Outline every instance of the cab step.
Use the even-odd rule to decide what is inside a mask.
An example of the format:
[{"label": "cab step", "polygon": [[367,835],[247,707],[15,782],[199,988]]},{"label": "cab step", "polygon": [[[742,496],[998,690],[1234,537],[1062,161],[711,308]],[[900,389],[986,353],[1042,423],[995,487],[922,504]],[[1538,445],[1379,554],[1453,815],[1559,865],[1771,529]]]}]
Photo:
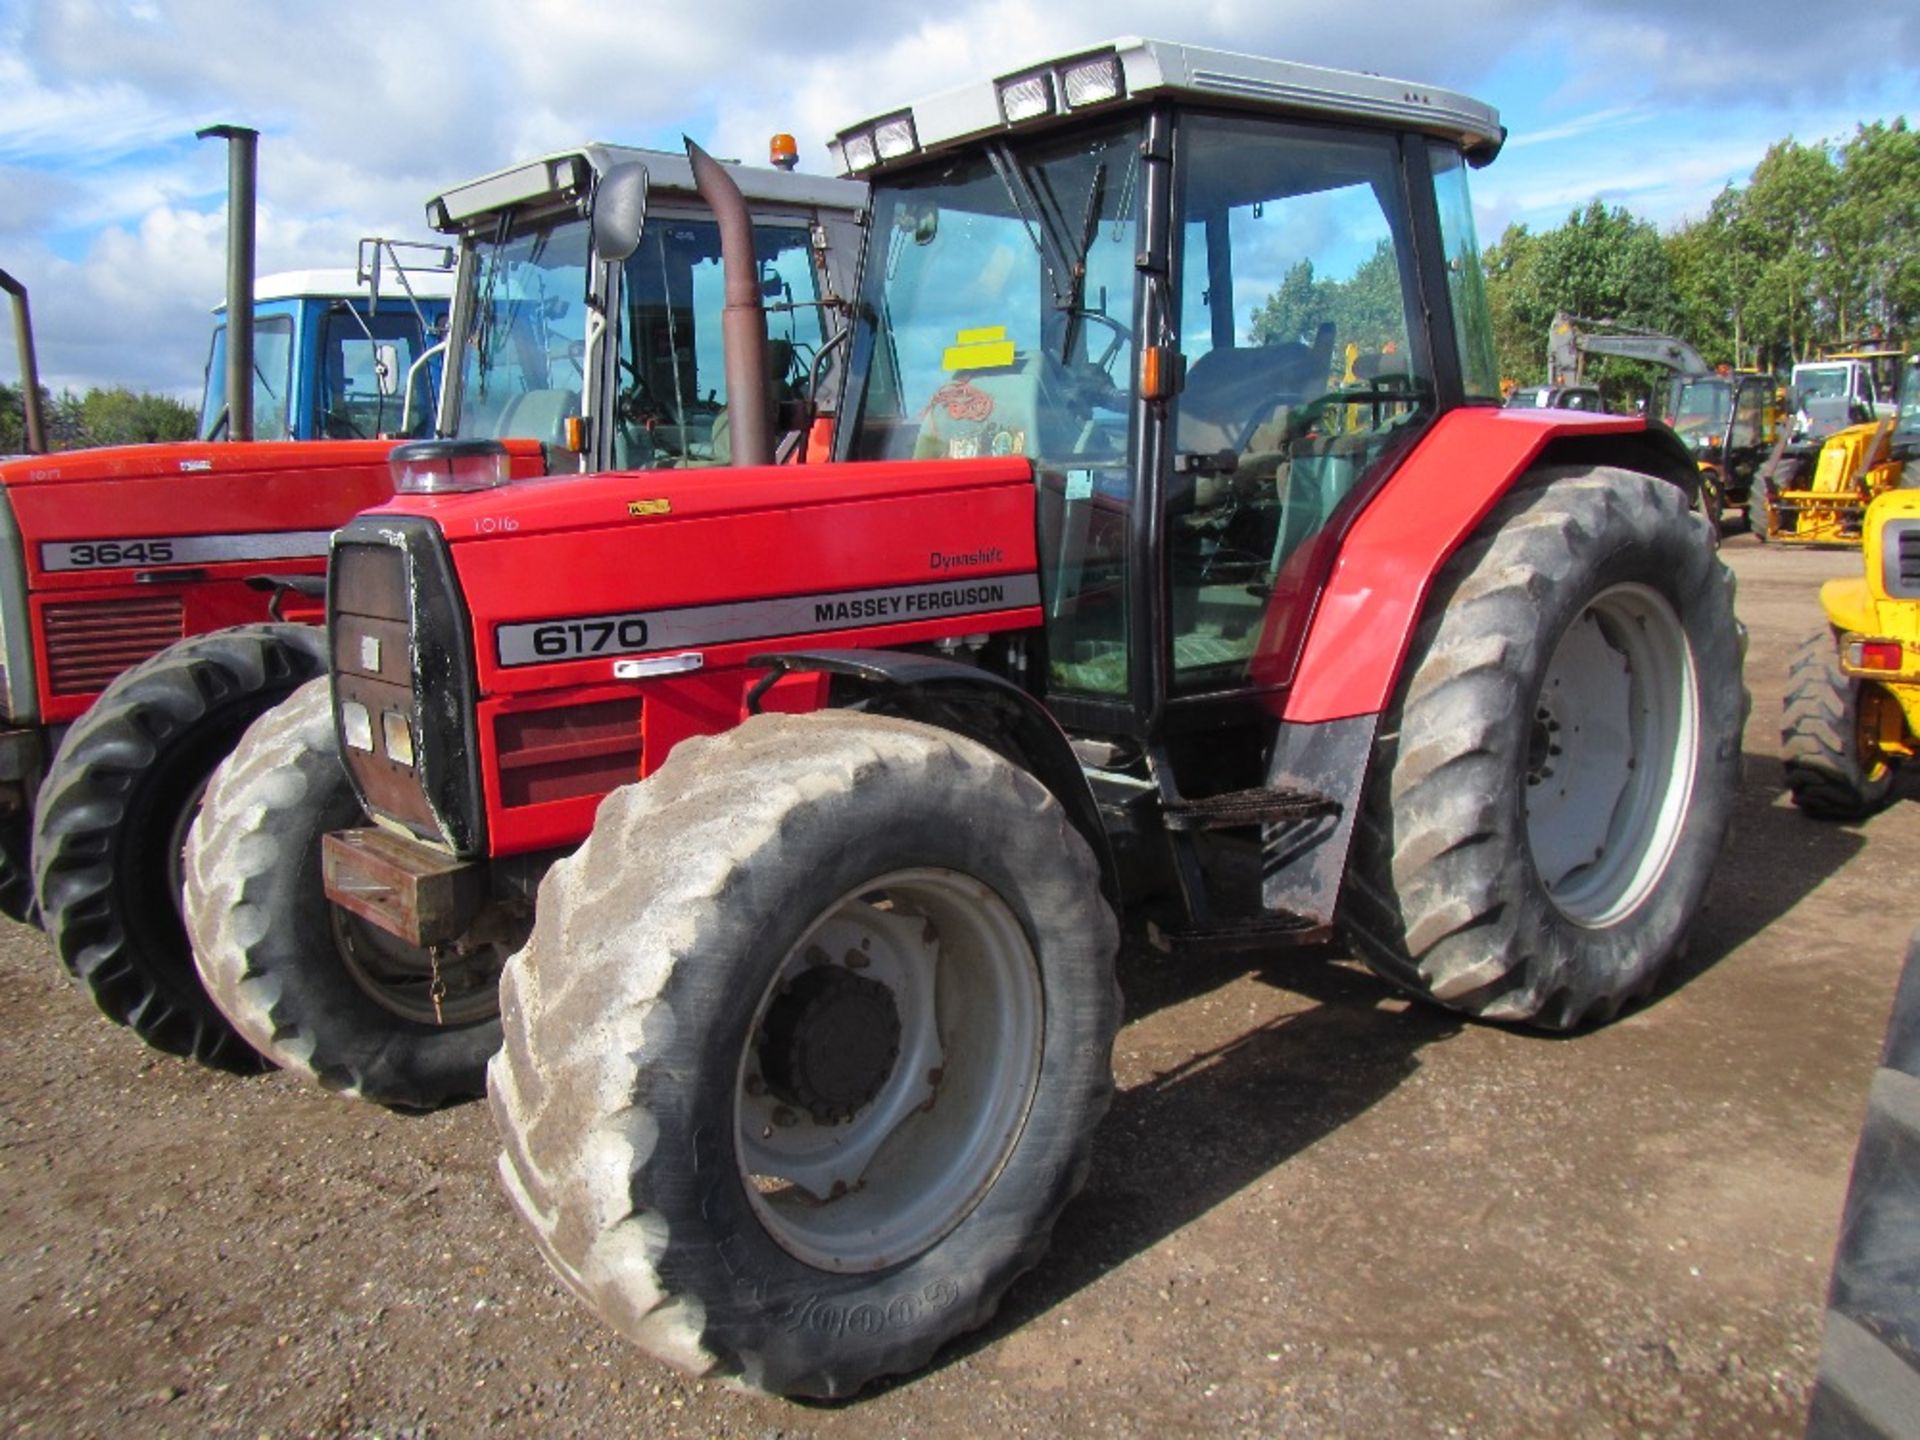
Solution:
[{"label": "cab step", "polygon": [[1186,831],[1249,826],[1296,821],[1339,813],[1338,803],[1326,796],[1309,792],[1260,787],[1194,799],[1182,798],[1162,800],[1162,813],[1167,830]]}]

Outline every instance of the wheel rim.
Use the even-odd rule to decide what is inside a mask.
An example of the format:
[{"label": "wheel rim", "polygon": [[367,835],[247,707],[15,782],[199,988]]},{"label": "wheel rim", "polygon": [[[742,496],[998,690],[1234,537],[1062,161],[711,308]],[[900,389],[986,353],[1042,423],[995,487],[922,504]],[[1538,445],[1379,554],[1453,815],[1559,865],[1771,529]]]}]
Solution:
[{"label": "wheel rim", "polygon": [[1595,595],[1557,643],[1536,701],[1527,760],[1526,825],[1532,860],[1555,906],[1572,921],[1595,928],[1615,923],[1637,908],[1657,884],[1671,859],[1686,817],[1693,784],[1699,721],[1697,679],[1685,631],[1669,601],[1645,585],[1618,585]]},{"label": "wheel rim", "polygon": [[[335,950],[349,976],[363,992],[391,1013],[416,1024],[446,1028],[464,1026],[493,1018],[498,1012],[498,983],[506,952],[499,945],[483,945],[467,953],[443,955],[437,967],[429,950],[413,946],[331,904],[329,908]],[[442,991],[436,1011],[434,992],[437,983]]]},{"label": "wheel rim", "polygon": [[964,1220],[992,1187],[1025,1123],[1040,1073],[1044,998],[1033,948],[1013,912],[992,889],[953,870],[917,869],[888,874],[842,897],[820,915],[785,957],[756,1009],[734,1081],[736,1152],[746,1193],[767,1234],[797,1259],[824,1270],[852,1273],[882,1269],[923,1252]]}]

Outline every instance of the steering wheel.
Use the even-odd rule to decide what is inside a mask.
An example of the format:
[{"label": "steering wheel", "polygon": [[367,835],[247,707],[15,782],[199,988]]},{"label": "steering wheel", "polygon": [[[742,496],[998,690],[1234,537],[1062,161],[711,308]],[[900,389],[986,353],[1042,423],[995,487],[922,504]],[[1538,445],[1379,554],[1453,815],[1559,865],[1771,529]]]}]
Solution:
[{"label": "steering wheel", "polygon": [[642,424],[667,418],[668,413],[653,394],[648,383],[635,364],[627,355],[620,355],[618,364],[630,382],[621,386],[616,397],[616,413],[628,422]]},{"label": "steering wheel", "polygon": [[1403,404],[1416,396],[1414,377],[1403,372],[1376,377],[1366,382],[1330,390],[1301,406],[1288,416],[1286,428],[1289,441],[1301,439],[1321,425],[1328,411],[1348,405],[1365,405],[1378,406]]}]

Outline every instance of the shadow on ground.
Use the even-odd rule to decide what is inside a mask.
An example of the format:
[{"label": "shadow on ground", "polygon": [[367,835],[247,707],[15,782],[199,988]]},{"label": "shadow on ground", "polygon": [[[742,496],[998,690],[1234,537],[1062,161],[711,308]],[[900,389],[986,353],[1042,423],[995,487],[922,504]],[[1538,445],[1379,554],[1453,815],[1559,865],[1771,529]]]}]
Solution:
[{"label": "shadow on ground", "polygon": [[[1852,861],[1868,842],[1859,827],[1811,818],[1781,799],[1785,793],[1777,754],[1744,754],[1744,777],[1731,829],[1704,907],[1694,926],[1688,953],[1673,967],[1649,1004],[1689,983],[1798,906],[1810,893]],[[1901,776],[1893,804],[1920,802],[1920,776]]]},{"label": "shadow on ground", "polygon": [[1448,1012],[1403,1002],[1388,986],[1356,968],[1334,963],[1340,952],[1319,947],[1253,963],[1221,957],[1169,961],[1134,955],[1121,966],[1133,1016],[1135,982],[1147,989],[1147,1012],[1182,1002],[1249,974],[1318,1003],[1261,1025],[1118,1093],[1100,1132],[1088,1186],[1069,1209],[1044,1264],[1014,1287],[990,1326],[959,1339],[936,1361],[935,1370],[991,1346],[1129,1259],[1146,1251],[1369,1109],[1417,1071],[1422,1048],[1457,1034],[1467,1022]]}]

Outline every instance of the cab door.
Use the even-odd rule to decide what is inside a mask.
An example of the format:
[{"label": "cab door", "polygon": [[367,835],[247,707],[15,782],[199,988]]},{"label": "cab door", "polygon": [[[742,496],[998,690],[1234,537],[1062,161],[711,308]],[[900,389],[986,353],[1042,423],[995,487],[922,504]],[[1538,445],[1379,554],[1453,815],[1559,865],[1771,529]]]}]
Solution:
[{"label": "cab door", "polygon": [[1179,118],[1176,234],[1179,344],[1186,380],[1173,405],[1171,463],[1163,493],[1167,562],[1169,715],[1219,697],[1282,689],[1290,678],[1301,634],[1345,520],[1438,411],[1435,365],[1426,330],[1410,194],[1431,193],[1424,149],[1375,131],[1283,123],[1251,116],[1186,113]]}]

